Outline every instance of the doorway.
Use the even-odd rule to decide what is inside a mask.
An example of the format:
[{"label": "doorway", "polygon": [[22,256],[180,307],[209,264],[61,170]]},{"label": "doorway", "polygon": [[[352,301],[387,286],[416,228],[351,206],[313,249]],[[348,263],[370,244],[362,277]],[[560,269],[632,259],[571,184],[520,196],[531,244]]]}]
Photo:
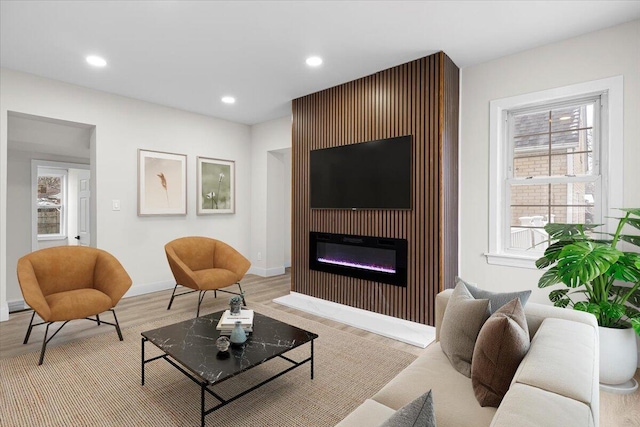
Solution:
[{"label": "doorway", "polygon": [[33,203],[31,212],[32,222],[32,251],[55,246],[73,246],[78,245],[89,246],[91,242],[90,233],[90,165],[37,160],[32,160],[32,173],[31,190]]},{"label": "doorway", "polygon": [[[88,208],[89,230],[95,230],[95,153],[96,127],[92,125],[9,111],[7,117],[7,209],[6,258],[7,272],[2,272],[6,277],[6,299],[10,313],[25,308],[25,306],[15,272],[15,267],[19,258],[37,248],[37,226],[34,233],[33,213],[37,211],[37,187],[34,192],[33,161],[41,161],[58,167],[62,164],[67,171],[67,176],[73,177],[74,171],[86,170],[92,177],[89,188],[93,190]],[[44,189],[49,208],[55,202],[56,188]],[[72,200],[68,200],[67,214],[77,212]],[[89,233],[89,245],[95,246],[96,233]],[[72,232],[74,227],[67,224],[65,233]],[[54,244],[55,239],[46,243]],[[67,235],[75,237],[79,233]],[[69,180],[69,186],[74,181]]]}]

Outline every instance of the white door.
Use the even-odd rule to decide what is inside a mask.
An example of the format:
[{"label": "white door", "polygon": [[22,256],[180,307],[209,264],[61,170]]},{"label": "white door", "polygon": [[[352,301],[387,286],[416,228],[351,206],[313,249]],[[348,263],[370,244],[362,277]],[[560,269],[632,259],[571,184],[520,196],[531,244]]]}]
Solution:
[{"label": "white door", "polygon": [[78,245],[89,246],[91,241],[90,236],[90,170],[80,170],[78,174],[78,188],[77,197],[78,201],[77,232],[78,233],[75,237]]}]

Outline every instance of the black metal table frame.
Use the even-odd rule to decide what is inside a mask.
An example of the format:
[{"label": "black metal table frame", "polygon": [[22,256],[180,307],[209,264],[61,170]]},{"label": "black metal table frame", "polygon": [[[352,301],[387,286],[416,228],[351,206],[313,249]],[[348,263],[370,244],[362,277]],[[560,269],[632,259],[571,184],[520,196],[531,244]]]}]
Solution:
[{"label": "black metal table frame", "polygon": [[[201,391],[201,427],[205,427],[205,416],[219,409],[277,378],[298,367],[310,361],[310,377],[312,381],[314,377],[314,337],[310,341],[310,357],[298,362],[281,354],[268,359],[258,364],[254,365],[218,382],[212,384],[205,380],[189,372],[176,361],[172,360],[171,356],[167,353],[145,360],[145,342],[149,340],[142,336],[141,343],[141,385],[145,386],[145,364],[163,358],[195,383],[200,385]],[[271,377],[228,399],[225,399],[208,387],[219,384],[234,376],[261,364],[276,357],[278,357],[287,361],[293,365]],[[205,410],[205,391],[222,403]]]}]

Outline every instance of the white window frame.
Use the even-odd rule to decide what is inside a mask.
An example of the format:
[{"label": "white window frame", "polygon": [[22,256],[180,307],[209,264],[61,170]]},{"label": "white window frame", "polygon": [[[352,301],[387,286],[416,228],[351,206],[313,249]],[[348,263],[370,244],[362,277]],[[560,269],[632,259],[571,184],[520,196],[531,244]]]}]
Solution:
[{"label": "white window frame", "polygon": [[[67,197],[68,193],[67,189],[68,181],[68,169],[71,164],[50,161],[36,160],[32,160],[31,164],[32,196],[32,246],[33,250],[37,250],[39,241],[45,241],[64,240],[68,238],[67,233],[67,216],[68,202]],[[38,234],[37,217],[38,206],[37,201],[38,190],[37,189],[38,177],[43,170],[47,170],[46,174],[63,177],[63,182],[61,186],[62,197],[61,204],[61,232],[56,234]]]},{"label": "white window frame", "polygon": [[489,264],[493,264],[535,269],[535,260],[541,255],[537,252],[509,251],[506,246],[506,234],[510,220],[506,197],[508,172],[506,163],[511,159],[505,118],[508,111],[539,105],[550,104],[567,99],[588,97],[599,94],[606,94],[607,102],[603,104],[603,119],[600,125],[600,165],[602,204],[602,215],[604,223],[604,231],[615,230],[614,220],[605,217],[617,217],[620,213],[614,209],[623,206],[623,76],[609,78],[490,101],[490,133],[489,250],[485,255]]}]

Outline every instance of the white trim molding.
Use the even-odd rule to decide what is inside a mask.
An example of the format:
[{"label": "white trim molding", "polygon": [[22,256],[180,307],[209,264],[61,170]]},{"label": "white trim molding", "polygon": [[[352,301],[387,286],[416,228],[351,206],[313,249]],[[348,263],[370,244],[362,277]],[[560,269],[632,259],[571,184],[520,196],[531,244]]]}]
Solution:
[{"label": "white trim molding", "polygon": [[0,306],[0,322],[8,321],[9,319],[9,307],[7,302],[3,302]]},{"label": "white trim molding", "polygon": [[345,324],[403,342],[425,349],[429,344],[435,340],[435,328],[430,326],[402,319],[344,305],[295,292],[290,292],[290,294],[273,300],[273,302]]},{"label": "white trim molding", "polygon": [[281,275],[285,274],[285,266],[269,268],[255,267],[253,266],[249,269],[247,274],[252,274],[263,277],[269,277]]},{"label": "white trim molding", "polygon": [[565,99],[602,93],[607,93],[607,113],[603,115],[606,121],[601,127],[603,134],[601,150],[606,153],[606,162],[601,163],[602,188],[607,197],[603,202],[602,216],[605,223],[605,230],[615,229],[615,218],[621,213],[615,209],[623,207],[623,195],[623,75],[603,79],[490,101],[490,153],[488,251],[485,255],[488,263],[515,267],[535,269],[535,261],[540,255],[532,253],[513,254],[505,250],[502,235],[505,229],[504,225],[507,220],[504,205],[503,187],[506,177],[506,171],[503,165],[507,159],[508,151],[505,135],[504,116],[507,111],[522,107],[548,103]]}]

